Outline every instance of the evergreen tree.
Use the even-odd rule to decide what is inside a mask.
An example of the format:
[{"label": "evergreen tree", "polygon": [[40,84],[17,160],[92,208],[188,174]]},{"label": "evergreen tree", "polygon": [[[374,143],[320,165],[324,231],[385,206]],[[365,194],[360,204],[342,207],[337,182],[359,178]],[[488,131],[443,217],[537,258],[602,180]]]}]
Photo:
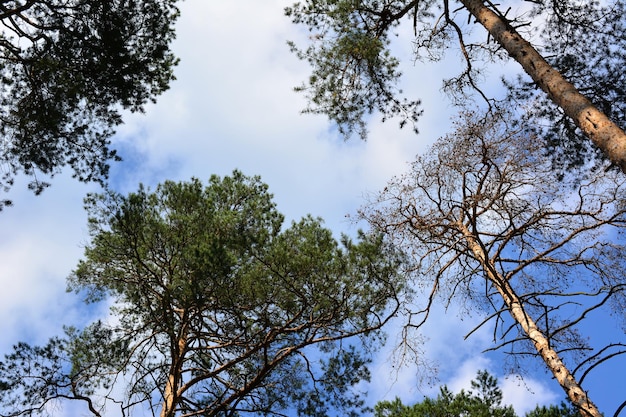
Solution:
[{"label": "evergreen tree", "polygon": [[[167,89],[173,77],[173,68],[177,61],[169,48],[175,33],[173,27],[178,14],[175,0],[29,0],[25,1],[2,1],[0,7],[0,161],[3,170],[0,176],[0,190],[7,191],[13,184],[15,176],[22,172],[33,179],[28,186],[38,194],[48,185],[44,179],[53,176],[66,166],[70,166],[80,181],[105,181],[108,174],[109,162],[118,159],[114,150],[110,148],[110,139],[116,126],[121,123],[121,110],[143,111],[145,105]],[[7,199],[0,201],[0,207],[11,203]]]},{"label": "evergreen tree", "polygon": [[319,220],[309,216],[283,229],[283,219],[261,179],[235,172],[229,177],[212,177],[205,188],[198,179],[186,183],[164,182],[152,192],[142,187],[126,197],[113,192],[89,196],[87,204],[92,239],[79,266],[69,279],[70,288],[85,294],[89,303],[105,299],[113,302],[111,318],[80,330],[68,329],[66,336],[55,338],[42,348],[21,344],[0,364],[0,416],[45,414],[54,403],[70,399],[84,402],[94,416],[116,406],[124,416],[141,406],[163,417],[191,415],[232,416],[247,414],[282,415],[287,409],[305,415],[324,415],[331,406],[353,416],[364,404],[354,386],[368,377],[369,349],[377,347],[381,328],[397,311],[402,283],[396,271],[402,258],[378,236],[361,233],[357,243],[344,236],[339,243]]},{"label": "evergreen tree", "polygon": [[437,398],[425,398],[423,401],[410,406],[404,405],[398,397],[393,401],[384,401],[377,404],[374,409],[374,417],[497,417],[517,417],[511,406],[502,405],[502,391],[497,385],[497,379],[485,370],[478,372],[475,380],[470,381],[472,389],[468,391],[462,390],[454,395],[446,386],[442,386]]}]

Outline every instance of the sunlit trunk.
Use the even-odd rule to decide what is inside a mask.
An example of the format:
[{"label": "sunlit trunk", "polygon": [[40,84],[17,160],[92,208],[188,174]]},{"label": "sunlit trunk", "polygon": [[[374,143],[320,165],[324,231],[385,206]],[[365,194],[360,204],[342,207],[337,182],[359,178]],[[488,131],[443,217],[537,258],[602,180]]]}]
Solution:
[{"label": "sunlit trunk", "polygon": [[602,150],[609,160],[618,166],[626,173],[626,133],[595,106],[542,57],[532,45],[520,36],[507,20],[501,17],[485,6],[483,0],[459,0],[497,42],[517,61],[543,91],[547,93],[551,100],[561,108],[593,143]]},{"label": "sunlit trunk", "polygon": [[164,390],[162,407],[160,417],[175,417],[175,412],[178,405],[179,397],[179,386],[182,377],[181,373],[182,367],[187,349],[188,333],[188,328],[186,323],[184,323],[186,317],[184,311],[179,313],[182,324],[180,331],[175,341],[175,347],[172,349],[170,369]]},{"label": "sunlit trunk", "polygon": [[595,405],[588,397],[577,381],[564,364],[557,352],[551,347],[549,340],[537,326],[535,321],[525,311],[521,301],[506,279],[499,273],[492,262],[485,255],[475,236],[461,223],[459,227],[475,257],[480,263],[488,279],[500,294],[512,317],[531,341],[553,375],[574,405],[578,408],[583,416],[602,417],[602,415]]},{"label": "sunlit trunk", "polygon": [[160,417],[173,417],[175,408],[175,400],[177,388],[176,375],[172,373],[168,374],[168,378],[164,392],[164,397]]}]

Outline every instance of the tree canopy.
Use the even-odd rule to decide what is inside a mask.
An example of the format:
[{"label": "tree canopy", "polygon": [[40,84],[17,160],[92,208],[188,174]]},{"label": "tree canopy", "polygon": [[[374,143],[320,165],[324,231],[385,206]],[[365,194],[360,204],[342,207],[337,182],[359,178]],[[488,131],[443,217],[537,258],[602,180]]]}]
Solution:
[{"label": "tree canopy", "polygon": [[[47,185],[45,178],[52,176],[66,166],[70,166],[80,181],[102,181],[106,179],[110,160],[119,159],[110,146],[110,138],[116,126],[121,123],[121,110],[142,111],[145,104],[167,89],[173,77],[173,68],[177,61],[170,50],[170,44],[174,36],[173,26],[177,16],[176,0],[50,0],[29,0],[25,1],[3,1],[0,7],[0,131],[1,138],[0,153],[0,189],[6,191],[13,185],[15,176],[22,173],[32,178],[29,187],[39,194]],[[3,198],[0,207],[11,202]]]},{"label": "tree canopy", "polygon": [[[624,1],[618,0],[605,2],[549,1],[511,1],[500,4],[478,0],[460,0],[457,5],[447,0],[304,0],[286,9],[287,15],[310,31],[310,45],[291,45],[298,56],[312,64],[311,76],[299,89],[307,95],[309,106],[306,111],[327,115],[345,136],[355,133],[366,136],[366,116],[377,111],[383,118],[400,117],[400,125],[414,124],[423,111],[413,92],[403,93],[398,86],[401,75],[398,59],[393,55],[391,47],[395,35],[411,33],[416,60],[441,60],[449,49],[456,49],[461,57],[457,76],[442,81],[445,89],[458,105],[465,103],[471,95],[477,96],[492,109],[502,105],[498,98],[486,95],[481,80],[488,63],[515,59],[531,79],[507,80],[511,91],[507,104],[515,103],[515,107],[533,109],[531,123],[546,139],[546,151],[552,155],[555,168],[562,170],[585,164],[600,154],[626,171],[626,138],[622,116],[626,95],[621,69],[625,61],[626,39],[624,35]],[[483,27],[481,32],[474,30],[477,23]],[[411,31],[399,29],[409,24]]]},{"label": "tree canopy", "polygon": [[69,279],[69,288],[85,295],[89,303],[104,299],[113,301],[111,317],[80,330],[72,329],[40,348],[21,343],[0,365],[0,415],[44,414],[54,402],[69,399],[84,401],[94,416],[116,406],[124,416],[140,406],[162,416],[233,416],[245,414],[282,415],[287,409],[303,415],[325,415],[330,407],[352,415],[364,404],[354,385],[368,378],[368,352],[381,341],[380,329],[397,310],[403,281],[396,271],[403,258],[378,236],[359,233],[358,243],[344,236],[339,243],[319,220],[309,216],[283,229],[283,217],[277,210],[267,187],[258,177],[247,177],[236,170],[231,177],[212,177],[206,187],[197,179],[184,183],[164,182],[153,192],[143,187],[127,196],[111,192],[91,196],[86,200],[92,239],[81,262]]}]

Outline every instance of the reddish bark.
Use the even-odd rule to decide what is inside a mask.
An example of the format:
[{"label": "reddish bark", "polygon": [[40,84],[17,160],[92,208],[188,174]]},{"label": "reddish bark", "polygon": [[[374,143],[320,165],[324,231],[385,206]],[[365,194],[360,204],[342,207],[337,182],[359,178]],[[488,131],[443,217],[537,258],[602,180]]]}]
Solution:
[{"label": "reddish bark", "polygon": [[522,66],[525,71],[542,90],[547,93],[551,100],[561,108],[596,146],[601,149],[608,159],[626,173],[626,133],[595,106],[542,57],[532,45],[518,34],[508,21],[487,7],[482,0],[461,0],[462,3],[475,18],[508,53],[514,59]]}]

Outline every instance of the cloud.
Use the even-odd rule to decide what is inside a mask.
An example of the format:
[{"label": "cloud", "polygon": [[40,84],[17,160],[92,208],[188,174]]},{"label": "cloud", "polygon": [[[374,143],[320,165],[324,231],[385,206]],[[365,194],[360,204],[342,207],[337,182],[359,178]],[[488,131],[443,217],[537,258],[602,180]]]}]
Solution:
[{"label": "cloud", "polygon": [[0,242],[0,279],[2,283],[0,294],[0,331],[3,335],[0,350],[4,351],[20,340],[41,343],[51,336],[60,332],[63,324],[74,324],[84,322],[84,310],[80,311],[80,302],[74,295],[65,293],[65,279],[75,266],[82,253],[82,246],[86,241],[86,216],[82,208],[82,199],[86,192],[97,187],[80,185],[68,175],[60,175],[53,180],[53,186],[36,197],[22,184],[16,184],[10,195],[16,206],[7,208],[0,213],[0,228],[2,235]]},{"label": "cloud", "polygon": [[[425,396],[436,397],[440,386],[455,380],[464,380],[464,376],[469,375],[468,382],[476,375],[476,358],[482,358],[481,353],[488,345],[487,330],[478,330],[470,339],[464,340],[464,336],[477,324],[476,319],[463,315],[459,309],[454,306],[449,307],[447,311],[439,303],[432,306],[428,321],[418,330],[411,333],[412,346],[415,350],[406,349],[402,344],[402,327],[407,319],[399,316],[386,330],[389,336],[386,346],[378,356],[372,368],[373,377],[370,391],[375,403],[382,400],[391,400],[398,396],[405,404],[411,404],[422,400]],[[486,357],[482,361],[489,361]]]},{"label": "cloud", "polygon": [[[325,218],[327,226],[339,232],[352,227],[344,218],[361,204],[363,192],[380,189],[391,174],[403,169],[420,147],[412,135],[395,134],[391,124],[373,128],[372,140],[347,142],[329,133],[328,121],[322,116],[303,116],[304,98],[293,92],[293,87],[306,78],[306,66],[289,52],[286,41],[304,36],[282,15],[283,1],[211,2],[188,0],[180,3],[182,11],[175,48],[182,61],[176,72],[178,79],[156,104],[147,106],[145,114],[127,114],[113,142],[125,160],[112,166],[112,187],[124,193],[136,190],[139,181],[152,186],[167,179],[188,180],[192,175],[205,180],[212,174],[227,175],[237,168],[249,175],[261,175],[274,194],[280,210],[290,219],[298,219],[308,213]],[[37,198],[25,189],[25,180],[18,182],[9,196],[16,205],[1,212],[0,269],[3,286],[0,313],[7,318],[1,326],[8,344],[21,334],[37,334],[43,338],[72,318],[68,304],[77,303],[76,298],[65,293],[65,278],[76,265],[88,236],[82,201],[88,191],[98,190],[97,186],[80,184],[69,175],[63,174],[53,179],[53,185]]]},{"label": "cloud", "polygon": [[544,405],[559,404],[565,395],[558,394],[549,387],[543,382],[531,377],[526,377],[522,378],[518,375],[509,375],[500,380],[500,385],[503,392],[503,403],[512,405],[520,416],[530,411],[539,405]]},{"label": "cloud", "polygon": [[[117,186],[131,190],[139,179],[147,177],[154,182],[170,179],[206,178],[213,173],[225,175],[237,168],[250,175],[260,174],[270,187],[288,218],[297,218],[308,213],[324,217],[332,227],[345,228],[344,216],[362,204],[362,193],[381,189],[391,176],[405,170],[408,162],[435,137],[428,133],[428,118],[423,121],[424,136],[416,137],[408,128],[398,132],[396,121],[372,124],[370,138],[366,143],[355,139],[346,143],[331,130],[325,117],[299,114],[305,106],[304,97],[292,89],[308,77],[308,67],[289,52],[286,40],[306,38],[282,13],[285,1],[227,3],[191,0],[181,3],[181,14],[175,50],[182,60],[176,71],[178,79],[156,104],[148,107],[146,114],[129,116],[116,139],[123,147],[122,152],[143,159],[139,165],[124,164],[115,167]],[[430,82],[430,77],[419,71],[425,96],[440,97],[437,83]],[[430,115],[440,114],[441,100],[427,100]],[[406,81],[412,84],[419,75],[414,67]]]}]

